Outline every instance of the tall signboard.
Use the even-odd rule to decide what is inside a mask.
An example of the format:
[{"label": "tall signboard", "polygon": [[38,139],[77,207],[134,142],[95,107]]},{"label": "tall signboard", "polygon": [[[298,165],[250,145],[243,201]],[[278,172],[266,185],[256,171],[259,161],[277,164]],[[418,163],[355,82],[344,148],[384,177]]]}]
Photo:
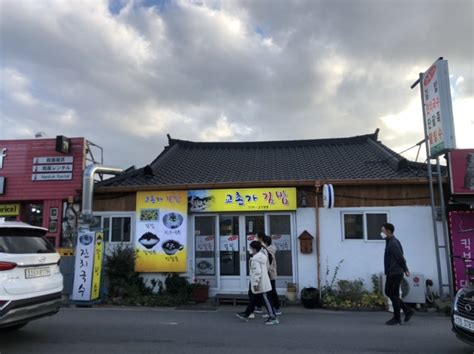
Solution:
[{"label": "tall signboard", "polygon": [[100,285],[102,265],[104,244],[103,232],[98,232],[86,230],[80,230],[78,236],[75,260],[75,269],[73,291],[71,298],[73,301],[86,302],[97,300],[100,296]]},{"label": "tall signboard", "polygon": [[421,81],[422,89],[422,95],[425,123],[426,135],[428,139],[430,158],[435,158],[453,149],[456,147],[451,98],[448,65],[447,60],[438,59],[424,74]]}]

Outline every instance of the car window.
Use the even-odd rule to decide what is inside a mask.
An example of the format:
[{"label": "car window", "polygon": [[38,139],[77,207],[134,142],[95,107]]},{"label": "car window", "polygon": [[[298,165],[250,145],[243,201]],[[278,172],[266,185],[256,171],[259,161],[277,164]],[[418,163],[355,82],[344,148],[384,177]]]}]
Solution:
[{"label": "car window", "polygon": [[55,253],[55,248],[44,236],[44,232],[40,230],[16,229],[0,228],[0,252],[7,253],[19,254],[42,253]]}]

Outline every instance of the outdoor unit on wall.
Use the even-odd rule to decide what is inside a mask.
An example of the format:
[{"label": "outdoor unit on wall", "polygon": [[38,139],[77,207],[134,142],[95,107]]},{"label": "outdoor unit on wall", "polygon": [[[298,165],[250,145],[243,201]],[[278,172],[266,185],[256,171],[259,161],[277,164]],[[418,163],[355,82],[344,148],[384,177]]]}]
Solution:
[{"label": "outdoor unit on wall", "polygon": [[[424,304],[426,303],[426,287],[425,278],[423,274],[419,273],[411,273],[410,277],[404,276],[400,287],[401,289],[401,297],[403,301],[407,303]],[[383,276],[382,281],[384,290],[385,289],[386,277],[387,276]]]}]

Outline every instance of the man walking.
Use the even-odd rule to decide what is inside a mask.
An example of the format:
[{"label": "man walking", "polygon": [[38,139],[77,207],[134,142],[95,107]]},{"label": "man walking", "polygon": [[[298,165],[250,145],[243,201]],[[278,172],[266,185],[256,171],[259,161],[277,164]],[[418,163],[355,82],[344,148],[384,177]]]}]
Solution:
[{"label": "man walking", "polygon": [[401,325],[401,310],[402,308],[405,315],[404,321],[408,322],[415,312],[407,306],[400,298],[399,292],[400,290],[400,285],[404,275],[410,276],[410,273],[406,264],[401,243],[394,235],[394,225],[387,223],[382,226],[381,237],[386,240],[386,245],[384,257],[384,266],[386,278],[385,290],[385,294],[389,297],[393,304],[394,314],[393,318],[386,322],[386,325]]}]

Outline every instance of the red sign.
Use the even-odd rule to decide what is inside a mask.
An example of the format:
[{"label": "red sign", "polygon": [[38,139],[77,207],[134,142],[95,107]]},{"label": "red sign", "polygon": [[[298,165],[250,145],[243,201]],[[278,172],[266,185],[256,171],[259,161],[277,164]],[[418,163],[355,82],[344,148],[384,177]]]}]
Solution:
[{"label": "red sign", "polygon": [[17,201],[63,200],[71,196],[77,196],[82,188],[82,177],[85,164],[85,138],[71,138],[71,149],[69,154],[56,153],[56,139],[7,140],[0,140],[0,151],[2,163],[0,170],[0,176],[5,177],[6,185],[4,194],[0,196],[0,202]]},{"label": "red sign", "polygon": [[451,190],[454,195],[474,195],[474,149],[463,149],[461,150],[456,150],[449,153],[449,162],[451,182]]},{"label": "red sign", "polygon": [[424,84],[425,86],[429,85],[429,84],[433,78],[436,72],[436,65],[432,65],[425,74],[423,85]]},{"label": "red sign", "polygon": [[472,261],[474,258],[474,212],[470,211],[453,211],[449,213],[451,242],[453,254],[453,265],[454,282],[456,291],[465,286],[468,285],[468,280],[465,269],[474,267],[474,262]]}]

